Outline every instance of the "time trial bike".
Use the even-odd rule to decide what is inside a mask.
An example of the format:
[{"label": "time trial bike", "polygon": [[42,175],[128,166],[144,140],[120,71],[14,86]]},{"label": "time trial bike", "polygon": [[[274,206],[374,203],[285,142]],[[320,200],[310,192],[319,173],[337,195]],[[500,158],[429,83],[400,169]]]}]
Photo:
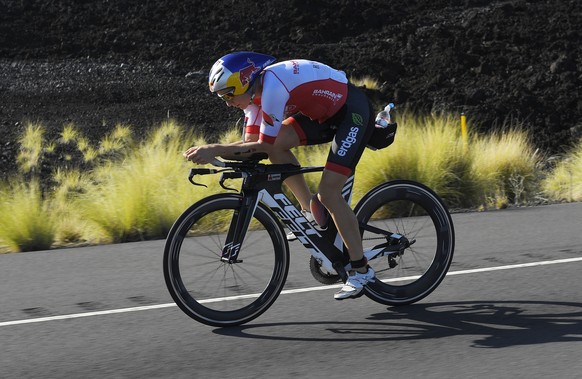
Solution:
[{"label": "time trial bike", "polygon": [[[350,265],[348,255],[333,222],[324,231],[310,223],[282,190],[282,182],[290,176],[322,171],[324,167],[301,167],[285,164],[266,164],[259,162],[263,157],[255,157],[244,161],[216,161],[222,168],[192,168],[189,175],[190,182],[197,184],[193,179],[198,175],[221,174],[219,182],[222,187],[237,193],[220,193],[205,198],[191,205],[175,222],[168,234],[164,249],[163,268],[166,285],[173,299],[182,311],[194,319],[205,324],[222,327],[239,325],[251,321],[267,310],[275,301],[285,285],[290,263],[290,251],[284,228],[294,233],[298,240],[311,254],[309,267],[314,278],[325,284],[334,284],[346,281]],[[396,180],[383,183],[368,191],[356,204],[354,211],[359,221],[365,255],[376,274],[376,280],[365,287],[363,294],[376,302],[394,306],[411,304],[429,295],[443,280],[452,262],[455,240],[454,227],[449,211],[437,194],[425,185],[410,180]],[[342,193],[347,202],[351,201],[354,178],[353,174],[346,182]],[[228,188],[224,183],[231,179],[243,179],[239,189]]]}]

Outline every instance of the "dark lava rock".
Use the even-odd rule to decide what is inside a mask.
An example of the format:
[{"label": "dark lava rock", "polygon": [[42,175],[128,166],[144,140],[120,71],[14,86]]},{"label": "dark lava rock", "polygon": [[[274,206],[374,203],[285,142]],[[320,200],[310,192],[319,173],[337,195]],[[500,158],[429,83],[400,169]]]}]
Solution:
[{"label": "dark lava rock", "polygon": [[373,97],[379,108],[389,101],[420,112],[441,111],[467,114],[483,133],[507,120],[520,119],[535,136],[535,143],[547,152],[560,152],[573,142],[582,118],[581,94],[582,82],[582,2],[575,0],[552,1],[414,0],[405,2],[393,0],[325,0],[306,2],[298,0],[276,0],[260,3],[227,0],[197,1],[162,0],[156,1],[130,0],[6,0],[0,2],[0,158],[4,175],[14,168],[18,136],[25,121],[39,121],[48,127],[48,137],[55,137],[66,123],[72,122],[90,138],[98,139],[121,121],[144,131],[170,116],[185,125],[200,128],[206,135],[214,136],[241,117],[240,111],[229,109],[207,91],[207,71],[218,57],[235,50],[252,50],[272,54],[280,59],[307,58],[321,61],[346,71],[350,77],[370,76],[383,84]]}]

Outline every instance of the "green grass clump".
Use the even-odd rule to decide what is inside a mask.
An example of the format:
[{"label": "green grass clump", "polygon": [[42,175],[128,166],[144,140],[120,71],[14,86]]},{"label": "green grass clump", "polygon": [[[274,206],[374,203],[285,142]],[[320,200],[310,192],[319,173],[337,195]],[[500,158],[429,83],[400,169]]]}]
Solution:
[{"label": "green grass clump", "polygon": [[76,204],[79,197],[87,191],[94,183],[91,171],[83,171],[74,168],[67,170],[57,168],[53,175],[53,179],[55,183],[54,190],[52,194],[53,209],[58,212],[60,216],[58,222],[57,234],[55,243],[62,245],[81,243],[90,240],[96,240],[94,237],[94,229],[90,227],[87,221],[78,211]]},{"label": "green grass clump", "polygon": [[486,206],[505,207],[509,204],[520,204],[535,194],[538,189],[538,172],[541,158],[538,152],[533,148],[528,135],[523,131],[517,129],[502,133],[494,133],[474,140],[470,149],[470,158],[471,162],[470,171],[467,179],[474,184],[474,200]]},{"label": "green grass clump", "polygon": [[470,134],[466,142],[462,140],[459,120],[451,116],[437,115],[418,117],[405,113],[398,118],[399,125],[395,141],[389,148],[377,151],[366,150],[357,169],[356,194],[358,198],[372,187],[386,181],[396,179],[407,179],[417,181],[430,187],[442,197],[451,208],[464,207],[504,207],[509,202],[517,203],[525,201],[527,197],[535,192],[537,176],[540,158],[532,146],[526,133],[517,129],[485,136]]},{"label": "green grass clump", "polygon": [[31,123],[27,123],[23,134],[19,140],[20,150],[17,157],[17,161],[21,170],[26,173],[35,171],[39,165],[43,153],[44,141],[44,129],[41,124]]},{"label": "green grass clump", "polygon": [[[8,217],[3,220],[0,244],[5,251],[35,250],[71,244],[122,242],[164,237],[178,215],[196,200],[213,193],[222,191],[215,176],[199,177],[197,181],[207,184],[208,188],[192,186],[187,179],[188,169],[193,166],[182,157],[182,152],[190,146],[205,143],[204,139],[187,132],[173,121],[167,121],[151,132],[144,141],[134,141],[130,127],[121,125],[94,146],[71,124],[66,125],[57,141],[43,141],[44,129],[39,125],[30,125],[22,139],[27,151],[38,151],[31,163],[21,167],[21,173],[35,179],[34,173],[30,175],[30,167],[36,167],[47,152],[46,146],[55,146],[63,158],[59,166],[53,168],[53,173],[43,191],[37,186],[25,187],[5,185],[2,191],[2,213],[19,217],[17,222]],[[87,152],[94,154],[91,159],[87,159]],[[42,228],[34,221],[42,220]],[[27,181],[21,177],[17,182]]]},{"label": "green grass clump", "polygon": [[380,84],[377,79],[367,76],[360,78],[350,77],[350,83],[354,84],[356,86],[360,87],[364,87],[368,89],[373,89],[375,90],[380,88]]},{"label": "green grass clump", "polygon": [[550,199],[558,201],[582,201],[582,138],[573,149],[561,160],[557,164],[548,177],[543,180],[541,185],[544,192]]},{"label": "green grass clump", "polygon": [[228,144],[229,143],[233,143],[241,141],[243,137],[240,126],[235,125],[235,126],[227,130],[220,135],[218,139],[219,139],[220,143]]},{"label": "green grass clump", "polygon": [[418,117],[405,113],[398,118],[398,129],[394,143],[388,148],[376,151],[366,150],[363,155],[356,172],[356,197],[360,198],[369,189],[388,180],[403,179],[418,181],[430,187],[450,202],[457,203],[462,194],[458,188],[460,180],[467,165],[459,130],[453,118],[441,116]]},{"label": "green grass clump", "polygon": [[203,140],[183,131],[178,125],[172,122],[167,122],[150,134],[144,142],[127,151],[120,163],[107,163],[95,168],[94,176],[95,184],[86,188],[86,192],[77,198],[77,208],[84,217],[101,232],[93,237],[106,242],[122,242],[158,238],[163,238],[179,214],[194,201],[208,194],[206,190],[200,190],[192,186],[185,178],[191,165],[184,160],[181,154],[185,149],[193,144],[203,144]]},{"label": "green grass clump", "polygon": [[27,184],[23,183],[5,185],[0,191],[0,233],[0,246],[14,252],[19,252],[49,249],[55,240],[58,216],[51,207],[51,201],[42,197],[39,183],[35,181]]},{"label": "green grass clump", "polygon": [[63,143],[64,144],[72,143],[76,141],[79,135],[79,132],[77,128],[71,123],[67,123],[69,124],[64,125],[63,129],[60,134],[61,138],[60,136],[59,142]]},{"label": "green grass clump", "polygon": [[[194,187],[187,180],[188,171],[193,165],[181,156],[188,147],[205,143],[204,139],[172,121],[167,121],[141,139],[134,137],[131,127],[121,124],[96,144],[89,141],[71,124],[65,125],[59,139],[52,141],[45,140],[43,126],[29,123],[20,141],[21,149],[17,158],[21,172],[1,189],[0,249],[4,251],[27,251],[80,243],[109,243],[164,238],[176,218],[192,203],[211,194],[225,191],[218,185],[218,175],[196,176],[196,181],[209,187]],[[358,166],[352,204],[356,203],[369,189],[388,180],[401,179],[415,180],[429,186],[443,198],[451,208],[502,208],[508,205],[524,203],[539,194],[541,175],[540,154],[532,147],[528,134],[516,128],[483,136],[472,132],[465,141],[461,136],[459,118],[447,115],[418,116],[406,112],[396,115],[399,126],[394,144],[388,148],[376,151],[366,149]],[[567,158],[559,162],[541,186],[549,198],[582,201],[582,143]],[[325,163],[330,148],[329,144],[297,147],[293,152],[303,166],[319,166]],[[220,141],[226,143],[241,141],[240,125],[221,135]],[[309,188],[315,193],[319,185],[321,173],[305,174]],[[225,185],[237,188],[240,182],[233,180]],[[42,161],[48,157],[53,158],[50,162],[55,168]],[[211,219],[205,228],[213,228]]]}]

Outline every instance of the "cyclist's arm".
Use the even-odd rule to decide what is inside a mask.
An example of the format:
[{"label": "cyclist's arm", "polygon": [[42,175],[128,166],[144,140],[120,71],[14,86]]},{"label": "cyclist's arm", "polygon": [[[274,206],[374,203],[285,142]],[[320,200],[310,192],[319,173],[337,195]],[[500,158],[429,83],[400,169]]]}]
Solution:
[{"label": "cyclist's arm", "polygon": [[195,163],[202,164],[210,163],[215,157],[222,157],[228,159],[242,159],[247,158],[256,153],[265,153],[269,155],[273,149],[273,145],[259,141],[254,142],[237,142],[230,144],[212,144],[190,147],[184,154],[185,158]]},{"label": "cyclist's arm", "polygon": [[285,117],[285,109],[290,96],[289,92],[278,76],[268,70],[264,75],[261,99],[262,111],[261,113],[262,121],[260,125],[259,140],[268,144],[274,144],[282,125],[282,122]]},{"label": "cyclist's arm", "polygon": [[[257,142],[259,139],[259,134],[257,133],[258,134],[245,133],[244,138],[244,142]],[[238,142],[241,143],[242,141]]]},{"label": "cyclist's arm", "polygon": [[244,109],[245,119],[244,123],[245,125],[243,131],[243,140],[246,142],[253,142],[259,140],[259,135],[260,127],[262,120],[262,107],[255,104],[251,104]]},{"label": "cyclist's arm", "polygon": [[228,159],[243,159],[257,152],[265,152],[263,146],[249,145],[243,145],[250,143],[259,144],[259,131],[262,118],[262,110],[260,106],[251,103],[244,111],[245,115],[245,125],[243,129],[243,140],[227,144],[215,144],[192,147],[185,152],[184,156],[195,163],[205,164],[219,156]]}]

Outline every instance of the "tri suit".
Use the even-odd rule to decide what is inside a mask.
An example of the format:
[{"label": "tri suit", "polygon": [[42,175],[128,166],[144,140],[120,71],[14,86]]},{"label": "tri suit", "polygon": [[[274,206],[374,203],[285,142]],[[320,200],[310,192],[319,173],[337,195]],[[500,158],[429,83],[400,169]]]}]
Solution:
[{"label": "tri suit", "polygon": [[374,130],[374,110],[365,94],[359,89],[348,82],[345,73],[318,62],[306,60],[289,60],[267,66],[261,75],[262,93],[245,110],[245,134],[259,134],[259,140],[263,143],[274,144],[282,124],[290,124],[299,136],[301,145],[313,145],[332,142],[325,168],[348,176],[353,172]]}]

